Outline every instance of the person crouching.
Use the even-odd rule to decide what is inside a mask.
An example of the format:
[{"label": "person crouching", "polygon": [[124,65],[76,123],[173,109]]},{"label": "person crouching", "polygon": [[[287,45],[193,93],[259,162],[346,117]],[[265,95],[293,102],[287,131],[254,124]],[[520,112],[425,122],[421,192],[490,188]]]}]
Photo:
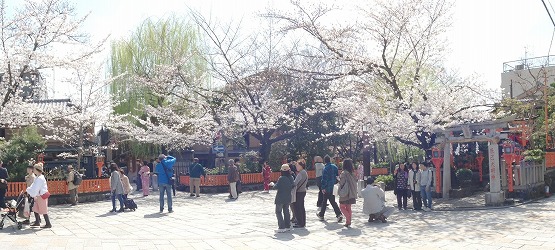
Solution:
[{"label": "person crouching", "polygon": [[378,184],[374,184],[374,178],[368,178],[367,181],[367,187],[360,192],[364,200],[363,209],[363,213],[369,216],[368,222],[372,222],[375,220],[379,220],[383,223],[387,222],[387,218],[394,212],[394,208],[385,205],[385,193]]}]

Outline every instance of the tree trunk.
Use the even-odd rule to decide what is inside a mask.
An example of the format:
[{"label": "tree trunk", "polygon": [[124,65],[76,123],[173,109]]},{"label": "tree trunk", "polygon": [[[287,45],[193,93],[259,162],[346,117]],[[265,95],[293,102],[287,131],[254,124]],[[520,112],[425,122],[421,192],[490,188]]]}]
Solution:
[{"label": "tree trunk", "polygon": [[259,150],[260,157],[259,164],[260,171],[262,171],[262,165],[269,160],[269,158],[271,150],[271,143],[266,141],[261,141],[261,146]]}]

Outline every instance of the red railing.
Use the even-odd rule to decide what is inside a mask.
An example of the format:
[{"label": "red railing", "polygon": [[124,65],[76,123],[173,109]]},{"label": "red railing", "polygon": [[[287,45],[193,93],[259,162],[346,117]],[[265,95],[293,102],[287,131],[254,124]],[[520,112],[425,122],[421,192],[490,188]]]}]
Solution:
[{"label": "red railing", "polygon": [[[80,193],[87,193],[110,192],[109,179],[90,179],[88,180],[83,180],[81,184],[78,189]],[[47,181],[48,189],[51,194],[54,195],[69,194],[68,187],[66,181]],[[7,197],[17,197],[21,191],[26,189],[26,182],[9,182],[8,185]]]},{"label": "red railing", "polygon": [[545,156],[546,168],[554,168],[555,166],[555,152],[546,152]]},{"label": "red railing", "polygon": [[[207,178],[201,178],[201,186],[227,186],[229,183],[227,179],[227,175],[207,175]],[[263,177],[261,173],[252,173],[248,174],[241,174],[241,180],[243,184],[259,184],[264,182]],[[181,176],[179,180],[180,184],[188,186],[189,184],[189,176]],[[279,172],[272,172],[270,180],[274,182],[280,177],[281,173]],[[311,179],[315,178],[315,171],[307,171],[309,178]]]}]

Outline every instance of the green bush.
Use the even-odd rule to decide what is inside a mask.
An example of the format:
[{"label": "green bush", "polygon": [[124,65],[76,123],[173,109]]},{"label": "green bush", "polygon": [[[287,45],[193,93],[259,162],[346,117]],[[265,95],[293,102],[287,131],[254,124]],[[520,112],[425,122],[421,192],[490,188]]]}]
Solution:
[{"label": "green bush", "polygon": [[389,168],[389,163],[387,162],[380,162],[376,164],[372,167],[377,168]]},{"label": "green bush", "polygon": [[545,156],[545,152],[543,150],[539,149],[535,149],[531,150],[527,150],[523,152],[523,155],[526,157],[524,158],[526,161],[537,162],[541,162],[543,161]]},{"label": "green bush", "polygon": [[468,181],[472,180],[472,171],[468,169],[459,169],[456,171],[456,175],[459,181]]},{"label": "green bush", "polygon": [[44,151],[46,147],[46,140],[40,135],[35,127],[29,126],[30,127],[23,128],[17,133],[14,136],[11,140],[0,145],[1,158],[5,165],[7,165],[10,176],[9,181],[24,181],[24,177],[26,174],[26,168],[28,165],[33,164],[38,154]]},{"label": "green bush", "polygon": [[375,179],[375,183],[380,182],[381,182],[385,183],[386,187],[390,182],[391,184],[394,180],[393,175],[380,175]]}]

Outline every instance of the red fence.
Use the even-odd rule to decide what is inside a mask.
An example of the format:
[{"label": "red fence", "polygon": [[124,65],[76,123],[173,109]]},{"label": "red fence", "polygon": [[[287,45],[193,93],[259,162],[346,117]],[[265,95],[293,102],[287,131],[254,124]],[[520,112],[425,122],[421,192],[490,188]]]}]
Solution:
[{"label": "red fence", "polygon": [[[90,179],[88,180],[83,180],[81,184],[78,189],[80,193],[87,193],[110,192],[109,179]],[[48,189],[51,194],[54,195],[68,194],[68,186],[66,181],[47,181]],[[8,185],[7,197],[17,197],[23,189],[24,191],[26,187],[26,182],[9,182]]]},{"label": "red fence", "polygon": [[[227,175],[207,175],[206,178],[201,178],[201,182],[200,186],[227,186],[229,183],[227,179]],[[252,173],[248,174],[241,174],[241,182],[244,184],[259,184],[264,182],[263,177],[261,173]],[[388,174],[388,168],[373,168],[371,174],[372,175],[384,175]],[[189,184],[189,176],[180,176],[179,183],[188,186]],[[274,182],[280,177],[281,173],[279,172],[272,172],[270,180]],[[312,170],[307,171],[309,179],[315,179],[315,172],[316,171]]]},{"label": "red fence", "polygon": [[545,157],[546,164],[545,162],[546,168],[554,168],[555,166],[555,152],[546,152]]}]

